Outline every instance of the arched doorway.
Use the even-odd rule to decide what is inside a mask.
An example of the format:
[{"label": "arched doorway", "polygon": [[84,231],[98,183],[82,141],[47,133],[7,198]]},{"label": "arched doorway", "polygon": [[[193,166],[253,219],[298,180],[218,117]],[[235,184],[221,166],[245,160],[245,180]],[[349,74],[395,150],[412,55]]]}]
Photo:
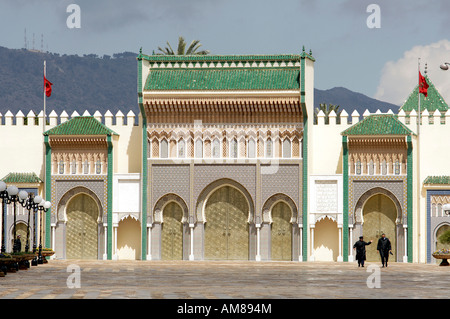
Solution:
[{"label": "arched doorway", "polygon": [[117,236],[117,255],[119,260],[136,260],[140,259],[141,251],[140,247],[141,243],[141,227],[139,222],[134,217],[128,216],[121,220],[118,225]]},{"label": "arched doorway", "polygon": [[205,220],[204,243],[204,258],[207,260],[249,260],[249,227],[248,223],[249,209],[249,204],[243,194],[235,188],[230,186],[223,186],[214,191],[207,200],[204,211]]},{"label": "arched doorway", "polygon": [[66,230],[66,259],[98,259],[98,223],[99,209],[94,199],[86,194],[81,193],[74,196],[67,205],[66,210],[67,223]]},{"label": "arched doorway", "polygon": [[[450,249],[450,244],[445,244],[441,243],[439,239],[442,234],[449,230],[450,230],[450,225],[446,224],[442,225],[437,229],[436,234],[435,240],[436,246],[434,250],[433,251],[439,250],[442,249]],[[443,260],[437,259],[436,258],[436,263],[440,264],[442,261]]]},{"label": "arched doorway", "polygon": [[271,260],[292,261],[292,225],[290,222],[292,216],[292,212],[290,208],[285,202],[279,202],[274,205],[271,211],[272,218],[271,231]]},{"label": "arched doorway", "polygon": [[339,232],[337,222],[329,217],[324,217],[317,221],[315,226],[314,239],[314,261],[337,261],[339,253]]},{"label": "arched doorway", "polygon": [[[17,222],[16,225],[16,236],[17,238],[20,234],[21,248],[21,252],[25,251],[26,244],[27,238],[27,226],[25,223],[21,222]],[[11,250],[13,249],[14,245],[14,224],[11,229]],[[32,246],[30,244],[29,250],[31,250]],[[31,241],[31,232],[30,234],[30,243]]]},{"label": "arched doorway", "polygon": [[161,260],[183,260],[183,225],[182,221],[183,215],[183,211],[182,207],[175,202],[170,202],[164,207],[163,212],[163,221],[161,225]]},{"label": "arched doorway", "polygon": [[390,261],[396,261],[396,240],[397,236],[396,229],[397,207],[391,198],[383,194],[376,194],[368,199],[364,205],[363,210],[363,234],[365,241],[373,240],[373,244],[366,248],[366,255],[367,261],[380,261],[380,257],[377,251],[377,243],[382,234],[384,233],[391,243],[393,256],[390,256]]}]

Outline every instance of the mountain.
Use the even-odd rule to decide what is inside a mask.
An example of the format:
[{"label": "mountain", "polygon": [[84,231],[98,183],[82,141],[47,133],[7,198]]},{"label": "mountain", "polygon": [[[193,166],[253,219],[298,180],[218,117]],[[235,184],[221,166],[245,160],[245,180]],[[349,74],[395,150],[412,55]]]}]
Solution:
[{"label": "mountain", "polygon": [[[53,84],[51,97],[47,99],[47,114],[54,110],[59,114],[64,110],[70,115],[76,110],[80,115],[87,109],[92,115],[97,109],[103,114],[109,109],[114,115],[119,110],[126,114],[130,109],[138,115],[137,94],[137,53],[129,52],[118,53],[111,56],[105,55],[101,57],[93,54],[83,56],[41,52],[22,49],[11,49],[0,47],[0,111],[3,115],[9,110],[15,115],[20,109],[26,116],[31,109],[38,114],[43,108],[43,62],[46,61],[47,69],[47,77]],[[395,105],[379,101],[341,87],[326,90],[315,89],[315,107],[322,103],[339,105],[350,114],[355,109],[362,115],[367,108],[372,113],[379,109],[383,112],[390,110],[398,111],[399,107]]]},{"label": "mountain", "polygon": [[349,115],[356,109],[361,116],[367,108],[372,113],[376,112],[379,109],[382,113],[386,113],[390,108],[395,113],[399,111],[400,106],[385,102],[380,101],[369,97],[363,94],[352,91],[342,87],[335,87],[335,88],[324,90],[315,89],[314,95],[315,107],[319,108],[320,103],[339,105],[341,110],[346,110]]},{"label": "mountain", "polygon": [[26,115],[31,109],[37,113],[43,109],[43,64],[46,59],[46,69],[47,79],[53,83],[51,97],[47,99],[46,106],[49,114],[53,109],[59,114],[64,110],[70,115],[75,109],[81,114],[86,109],[92,114],[97,110],[104,114],[109,109],[114,115],[119,109],[126,114],[130,110],[138,114],[137,95],[137,54],[130,52],[119,53],[112,56],[105,55],[101,57],[91,54],[82,56],[39,52],[22,49],[8,49],[0,46],[0,112],[4,113],[9,109],[14,115],[20,110]]}]

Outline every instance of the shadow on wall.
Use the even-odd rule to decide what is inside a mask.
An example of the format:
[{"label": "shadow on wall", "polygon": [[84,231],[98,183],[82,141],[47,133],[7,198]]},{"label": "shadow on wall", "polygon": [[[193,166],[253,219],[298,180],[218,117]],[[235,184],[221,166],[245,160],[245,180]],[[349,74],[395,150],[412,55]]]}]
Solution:
[{"label": "shadow on wall", "polygon": [[314,237],[314,255],[316,261],[336,261],[339,254],[339,234],[336,222],[331,219],[327,217],[316,223]]},{"label": "shadow on wall", "polygon": [[117,255],[119,260],[139,260],[141,255],[141,231],[140,222],[133,218],[129,216],[124,219],[120,221],[117,233]]}]

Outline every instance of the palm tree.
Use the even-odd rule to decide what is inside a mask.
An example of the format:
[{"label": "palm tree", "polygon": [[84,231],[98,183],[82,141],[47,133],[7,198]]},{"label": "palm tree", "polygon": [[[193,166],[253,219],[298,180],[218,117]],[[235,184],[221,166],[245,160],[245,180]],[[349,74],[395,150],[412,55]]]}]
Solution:
[{"label": "palm tree", "polygon": [[186,51],[186,47],[187,43],[185,42],[184,38],[180,36],[179,38],[178,47],[175,54],[169,42],[167,42],[167,46],[163,49],[160,47],[158,47],[158,50],[162,52],[155,54],[157,55],[207,55],[211,52],[209,50],[197,51],[202,45],[199,40],[193,40],[187,49]]},{"label": "palm tree", "polygon": [[337,124],[340,124],[340,115],[342,111],[343,110],[339,110],[340,106],[338,105],[329,104],[321,103],[319,107],[320,108],[315,108],[314,117],[314,123],[318,124],[317,123],[318,120],[317,115],[321,110],[325,115],[325,124],[329,124],[329,114],[333,111],[336,113],[337,117]]}]

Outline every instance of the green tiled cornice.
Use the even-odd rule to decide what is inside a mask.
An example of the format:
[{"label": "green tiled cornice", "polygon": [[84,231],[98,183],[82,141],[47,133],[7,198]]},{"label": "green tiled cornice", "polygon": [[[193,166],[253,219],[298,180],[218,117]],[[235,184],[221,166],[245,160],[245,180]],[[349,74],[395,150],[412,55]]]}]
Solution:
[{"label": "green tiled cornice", "polygon": [[446,185],[450,185],[450,176],[429,176],[425,179],[424,184],[437,184]]},{"label": "green tiled cornice", "polygon": [[268,55],[205,55],[201,56],[197,55],[149,55],[141,54],[137,57],[151,62],[222,62],[230,62],[265,62],[278,61],[300,61],[301,55],[297,55],[293,54],[289,55],[288,54]]},{"label": "green tiled cornice", "polygon": [[7,184],[31,184],[42,183],[42,180],[34,173],[16,173],[12,172],[14,173],[10,173],[3,178],[2,181],[3,181]]},{"label": "green tiled cornice", "polygon": [[394,116],[395,115],[389,114],[375,114],[367,117],[363,120],[357,123],[340,134],[346,136],[363,136],[386,135],[402,135],[406,136],[410,135],[414,135],[414,133]]},{"label": "green tiled cornice", "polygon": [[119,135],[113,131],[100,122],[92,116],[79,116],[71,119],[45,132],[44,135],[91,135]]},{"label": "green tiled cornice", "polygon": [[242,68],[213,68],[164,68],[150,69],[145,85],[144,90],[151,91],[155,90],[159,91],[170,90],[298,90],[300,87],[300,67]]}]

